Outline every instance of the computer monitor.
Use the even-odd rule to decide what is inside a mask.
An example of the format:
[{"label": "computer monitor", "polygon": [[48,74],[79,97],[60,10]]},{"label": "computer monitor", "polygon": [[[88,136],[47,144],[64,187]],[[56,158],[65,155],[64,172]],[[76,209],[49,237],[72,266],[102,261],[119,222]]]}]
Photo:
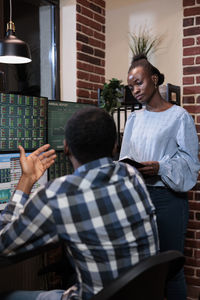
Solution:
[{"label": "computer monitor", "polygon": [[6,94],[0,93],[0,146],[1,152],[11,152],[18,151],[18,145],[22,145],[27,151],[31,151],[47,143],[47,98],[20,95],[10,94]]},{"label": "computer monitor", "polygon": [[74,170],[71,162],[68,157],[64,154],[64,151],[56,151],[57,158],[56,156],[55,162],[48,170],[48,179],[51,180],[55,179],[56,178],[70,174],[72,174]]},{"label": "computer monitor", "polygon": [[[4,209],[4,208],[10,200],[11,197],[15,189],[19,179],[21,175],[21,170],[20,166],[19,153],[2,153],[4,154],[0,154],[0,210]],[[48,177],[47,176],[47,172],[45,172],[45,173],[35,184],[32,189],[31,193],[33,193],[39,186],[44,185],[47,181]],[[30,153],[26,153],[27,157]]]},{"label": "computer monitor", "polygon": [[49,100],[48,103],[48,142],[51,146],[54,149],[60,151],[58,150],[63,150],[64,132],[65,125],[68,119],[77,111],[89,106],[93,106],[90,104],[81,103],[73,102],[61,101]]}]

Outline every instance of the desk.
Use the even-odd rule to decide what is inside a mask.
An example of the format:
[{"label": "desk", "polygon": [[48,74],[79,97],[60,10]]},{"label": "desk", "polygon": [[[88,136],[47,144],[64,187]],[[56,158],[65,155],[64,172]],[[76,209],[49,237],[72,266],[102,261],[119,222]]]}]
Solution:
[{"label": "desk", "polygon": [[52,282],[57,280],[54,273],[49,279],[49,274],[44,274],[38,275],[39,271],[52,262],[50,261],[52,258],[53,264],[57,260],[60,252],[61,246],[60,244],[56,244],[52,245],[48,245],[42,248],[12,257],[5,257],[0,255],[0,292],[4,292],[12,290],[17,290],[21,289],[26,290],[39,290],[41,289],[46,290],[53,287],[54,289],[54,285],[58,284],[58,282]]}]

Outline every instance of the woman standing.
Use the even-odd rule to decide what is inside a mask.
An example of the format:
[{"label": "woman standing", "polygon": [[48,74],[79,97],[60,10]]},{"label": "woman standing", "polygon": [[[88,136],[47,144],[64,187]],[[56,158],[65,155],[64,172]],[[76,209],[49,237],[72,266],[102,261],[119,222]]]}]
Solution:
[{"label": "woman standing", "polygon": [[[142,163],[145,167],[138,169],[143,175],[152,200],[156,209],[158,227],[161,251],[172,250],[184,251],[184,240],[187,227],[188,215],[188,202],[187,193],[196,183],[200,166],[198,158],[198,139],[193,119],[186,110],[179,106],[171,104],[163,99],[159,92],[158,86],[164,82],[164,75],[159,72],[159,70],[149,63],[145,55],[141,55],[134,58],[128,72],[128,84],[134,97],[146,107],[132,113],[129,117],[126,123],[121,149],[120,160],[125,156]],[[186,300],[186,287],[183,269],[173,281],[169,282],[166,295],[168,300]]]}]

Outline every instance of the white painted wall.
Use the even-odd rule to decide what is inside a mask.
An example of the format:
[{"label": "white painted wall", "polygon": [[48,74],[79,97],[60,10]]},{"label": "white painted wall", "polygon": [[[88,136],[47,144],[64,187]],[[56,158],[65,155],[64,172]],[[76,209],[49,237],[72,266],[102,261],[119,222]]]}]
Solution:
[{"label": "white painted wall", "polygon": [[60,69],[61,91],[61,100],[66,101],[71,101],[76,102],[76,43],[76,0],[61,0],[60,3]]},{"label": "white painted wall", "polygon": [[161,49],[150,57],[151,63],[155,65],[161,72],[165,74],[165,83],[169,82],[178,85],[182,85],[182,5],[182,1],[178,0],[106,0],[106,81],[114,77],[122,80],[126,84],[127,76],[127,72],[131,59],[131,52],[129,46],[129,32],[137,32],[140,26],[147,25],[150,29],[153,35],[165,35],[161,45]]}]

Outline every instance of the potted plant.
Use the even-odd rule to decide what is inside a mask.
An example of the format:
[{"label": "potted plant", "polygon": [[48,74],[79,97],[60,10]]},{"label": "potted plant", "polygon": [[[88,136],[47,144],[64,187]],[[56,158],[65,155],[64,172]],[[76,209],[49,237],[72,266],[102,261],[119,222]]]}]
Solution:
[{"label": "potted plant", "polygon": [[146,28],[146,26],[139,28],[138,33],[130,33],[130,43],[129,45],[133,56],[138,55],[142,53],[146,55],[149,58],[150,55],[158,50],[161,42],[162,42],[163,37],[158,35],[158,36],[153,35],[151,32],[151,30]]},{"label": "potted plant", "polygon": [[108,113],[113,114],[113,113],[115,109],[120,107],[122,102],[124,98],[124,84],[122,84],[122,81],[115,78],[112,78],[108,83],[104,83],[103,87],[100,92],[100,107],[106,110]]}]

